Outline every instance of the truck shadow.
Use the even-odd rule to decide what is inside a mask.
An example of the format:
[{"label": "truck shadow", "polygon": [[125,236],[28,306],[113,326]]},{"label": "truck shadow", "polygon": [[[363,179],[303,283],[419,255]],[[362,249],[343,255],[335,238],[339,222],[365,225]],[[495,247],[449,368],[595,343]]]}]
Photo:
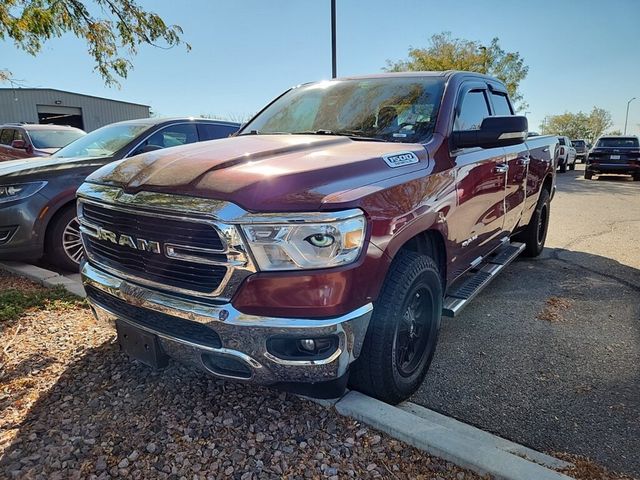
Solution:
[{"label": "truck shadow", "polygon": [[550,248],[545,258],[516,261],[458,317],[444,322],[438,347],[431,370],[412,401],[541,451],[575,453],[588,456],[611,469],[635,475],[640,474],[640,422],[640,370],[637,366],[640,348],[640,271],[610,259],[582,252]]}]

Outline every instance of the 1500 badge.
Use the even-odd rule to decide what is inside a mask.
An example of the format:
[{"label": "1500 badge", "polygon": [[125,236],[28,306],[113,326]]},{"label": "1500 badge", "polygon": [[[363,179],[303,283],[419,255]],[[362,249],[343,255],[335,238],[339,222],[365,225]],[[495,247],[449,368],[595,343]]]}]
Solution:
[{"label": "1500 badge", "polygon": [[419,159],[416,154],[412,152],[407,151],[405,152],[400,152],[391,154],[383,155],[382,157],[389,167],[394,168],[411,164],[419,163]]}]

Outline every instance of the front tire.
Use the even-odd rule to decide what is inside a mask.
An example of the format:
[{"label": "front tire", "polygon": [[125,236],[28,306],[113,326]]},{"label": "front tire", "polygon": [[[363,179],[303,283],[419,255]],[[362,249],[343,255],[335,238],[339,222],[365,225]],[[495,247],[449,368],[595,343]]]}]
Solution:
[{"label": "front tire", "polygon": [[61,210],[52,220],[47,231],[45,249],[45,259],[56,266],[64,270],[69,271],[78,272],[80,261],[83,255],[83,251],[76,212],[75,203]]},{"label": "front tire", "polygon": [[387,275],[380,296],[376,302],[360,355],[351,368],[350,379],[351,387],[388,403],[395,404],[407,399],[419,388],[423,381],[435,352],[441,319],[443,294],[441,277],[436,262],[428,256],[408,251],[400,251],[394,260]]},{"label": "front tire", "polygon": [[543,251],[548,229],[550,210],[550,197],[549,192],[545,189],[541,189],[540,196],[536,208],[530,221],[525,230],[516,236],[514,239],[523,242],[526,246],[523,255],[527,257],[535,257],[540,255]]}]

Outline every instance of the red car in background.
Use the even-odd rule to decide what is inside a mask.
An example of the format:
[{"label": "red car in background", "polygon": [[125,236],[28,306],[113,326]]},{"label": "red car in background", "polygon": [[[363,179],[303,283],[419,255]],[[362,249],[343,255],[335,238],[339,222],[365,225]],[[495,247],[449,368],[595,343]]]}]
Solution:
[{"label": "red car in background", "polygon": [[17,124],[0,124],[0,161],[33,157],[44,157],[49,156],[70,143],[87,134],[82,130],[74,127],[44,124]]}]

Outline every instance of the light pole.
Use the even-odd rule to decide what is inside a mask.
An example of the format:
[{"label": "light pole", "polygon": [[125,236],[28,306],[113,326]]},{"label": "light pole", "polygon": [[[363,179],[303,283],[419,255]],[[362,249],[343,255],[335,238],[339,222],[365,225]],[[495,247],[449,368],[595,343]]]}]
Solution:
[{"label": "light pole", "polygon": [[624,135],[626,135],[627,131],[628,116],[629,112],[629,107],[631,102],[636,99],[636,97],[632,97],[627,103],[626,113],[625,120]]},{"label": "light pole", "polygon": [[332,51],[332,78],[337,78],[337,67],[336,44],[336,0],[331,0],[331,29]]}]

